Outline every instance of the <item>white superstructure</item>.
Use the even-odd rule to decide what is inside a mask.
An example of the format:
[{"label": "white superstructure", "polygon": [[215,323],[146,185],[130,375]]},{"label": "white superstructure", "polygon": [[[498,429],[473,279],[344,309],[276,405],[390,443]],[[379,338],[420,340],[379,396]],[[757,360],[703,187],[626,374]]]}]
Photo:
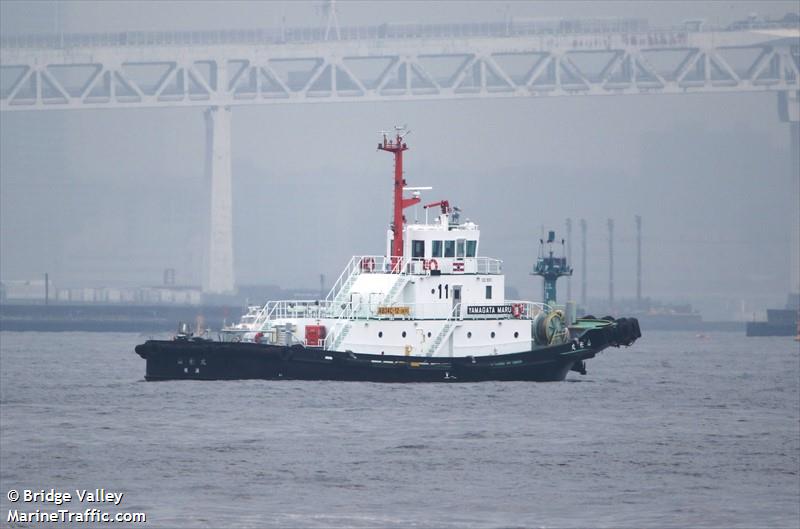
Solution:
[{"label": "white superstructure", "polygon": [[[468,220],[461,222],[459,211],[444,200],[424,206],[427,215],[424,223],[405,224],[403,210],[420,202],[419,190],[428,188],[407,188],[402,169],[402,156],[407,147],[400,129],[393,141],[385,134],[378,149],[395,154],[394,222],[387,234],[386,255],[353,256],[324,300],[298,301],[272,301],[260,308],[251,307],[238,324],[222,330],[223,340],[241,340],[285,346],[297,344],[334,351],[387,355],[466,357],[531,351],[535,347],[563,343],[568,338],[563,313],[540,303],[505,299],[505,282],[501,260],[480,256],[480,231],[478,225]],[[428,222],[428,210],[437,207],[441,213]],[[404,197],[404,191],[414,191],[412,197]]]},{"label": "white superstructure", "polygon": [[[532,350],[532,320],[550,310],[545,304],[505,299],[501,260],[479,256],[480,234],[478,226],[473,222],[451,223],[452,216],[444,213],[430,223],[406,225],[405,257],[392,259],[384,256],[353,256],[325,299],[309,301],[271,301],[257,311],[251,310],[238,325],[222,332],[229,337],[283,345],[295,343],[334,350],[376,354],[426,356],[462,356],[511,353]],[[318,329],[323,329],[318,340],[314,339]],[[309,326],[313,329],[309,337],[305,328]]]}]

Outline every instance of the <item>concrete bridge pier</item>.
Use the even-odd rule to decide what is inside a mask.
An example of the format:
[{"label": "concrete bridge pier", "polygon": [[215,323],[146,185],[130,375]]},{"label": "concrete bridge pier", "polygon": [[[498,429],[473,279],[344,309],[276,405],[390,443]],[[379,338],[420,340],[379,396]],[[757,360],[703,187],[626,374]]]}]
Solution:
[{"label": "concrete bridge pier", "polygon": [[208,226],[209,243],[203,278],[203,292],[210,294],[229,294],[235,291],[233,264],[232,210],[231,129],[231,108],[227,106],[214,106],[205,110],[206,136],[206,178],[210,186],[210,210]]},{"label": "concrete bridge pier", "polygon": [[778,93],[778,107],[780,120],[788,123],[790,135],[791,177],[791,196],[793,200],[790,230],[791,243],[789,290],[800,291],[800,91],[787,91]]}]

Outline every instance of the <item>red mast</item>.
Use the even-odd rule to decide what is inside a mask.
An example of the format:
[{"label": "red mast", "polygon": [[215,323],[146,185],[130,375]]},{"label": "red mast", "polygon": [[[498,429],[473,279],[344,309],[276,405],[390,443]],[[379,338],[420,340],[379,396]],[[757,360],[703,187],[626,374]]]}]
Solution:
[{"label": "red mast", "polygon": [[407,144],[403,142],[403,138],[398,131],[394,141],[390,140],[387,134],[383,134],[383,143],[378,145],[378,149],[393,153],[395,160],[394,187],[393,201],[394,205],[393,220],[392,229],[393,233],[392,252],[392,268],[396,267],[398,259],[403,256],[403,228],[405,220],[403,213],[404,209],[420,202],[420,197],[408,198],[403,198],[403,189],[406,183],[403,177],[403,151],[408,149]]}]

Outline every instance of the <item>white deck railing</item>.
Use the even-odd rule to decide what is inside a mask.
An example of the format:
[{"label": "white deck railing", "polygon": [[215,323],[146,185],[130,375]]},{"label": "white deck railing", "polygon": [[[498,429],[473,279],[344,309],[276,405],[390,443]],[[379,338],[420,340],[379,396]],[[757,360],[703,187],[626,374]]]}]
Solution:
[{"label": "white deck railing", "polygon": [[359,275],[363,273],[384,273],[406,275],[428,275],[437,271],[445,273],[462,274],[489,274],[496,275],[502,273],[502,260],[488,257],[443,257],[427,259],[402,257],[388,257],[380,255],[359,255],[351,258],[333,285],[324,301],[345,301],[339,298],[347,295],[347,291]]},{"label": "white deck railing", "polygon": [[279,300],[275,301],[269,301],[265,306],[263,311],[266,315],[262,322],[284,319],[300,318],[304,317],[309,318],[329,318],[332,311],[332,304],[323,300]]},{"label": "white deck railing", "polygon": [[522,309],[520,319],[533,319],[542,312],[548,313],[552,311],[553,307],[545,303],[520,300],[506,300],[506,304],[521,306]]},{"label": "white deck railing", "polygon": [[467,314],[467,304],[461,304],[461,310],[455,311],[453,305],[441,302],[429,303],[396,303],[385,305],[381,302],[367,303],[360,301],[356,303],[349,302],[337,303],[315,300],[280,300],[268,302],[262,310],[254,330],[258,329],[263,330],[269,321],[303,318],[349,320],[455,319],[462,320],[500,319],[533,319],[542,312],[548,313],[554,309],[545,303],[516,300],[507,300],[502,306],[519,307],[516,311],[506,314]]}]

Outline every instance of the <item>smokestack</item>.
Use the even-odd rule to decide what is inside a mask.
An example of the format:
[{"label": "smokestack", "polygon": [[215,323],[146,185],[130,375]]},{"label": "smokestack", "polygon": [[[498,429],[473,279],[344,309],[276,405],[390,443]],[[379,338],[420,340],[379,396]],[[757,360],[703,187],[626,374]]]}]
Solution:
[{"label": "smokestack", "polygon": [[587,224],[585,219],[580,219],[580,225],[582,237],[582,254],[581,277],[581,304],[584,311],[587,310]]},{"label": "smokestack", "polygon": [[613,273],[614,269],[613,237],[614,227],[614,220],[609,218],[607,222],[608,227],[609,247],[609,308],[613,313],[614,305],[614,277]]},{"label": "smokestack", "polygon": [[[567,218],[566,221],[567,257],[567,262],[570,267],[572,264],[572,222],[571,218]],[[567,278],[567,292],[566,301],[572,301],[571,284],[571,274]]]},{"label": "smokestack", "polygon": [[636,287],[636,298],[637,308],[642,309],[642,291],[641,287],[642,279],[642,264],[641,255],[642,251],[641,224],[642,219],[640,215],[636,215],[635,219],[637,235],[637,247],[636,278],[637,282]]}]

